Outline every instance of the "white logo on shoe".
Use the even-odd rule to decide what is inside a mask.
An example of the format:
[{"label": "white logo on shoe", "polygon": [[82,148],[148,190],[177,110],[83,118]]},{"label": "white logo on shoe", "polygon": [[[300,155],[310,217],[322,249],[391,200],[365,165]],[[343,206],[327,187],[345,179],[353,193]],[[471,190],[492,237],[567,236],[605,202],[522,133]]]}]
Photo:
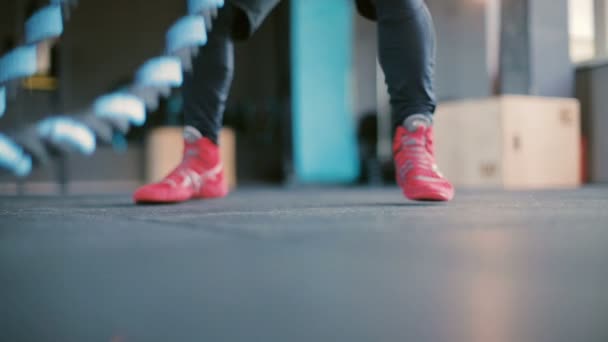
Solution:
[{"label": "white logo on shoe", "polygon": [[415,179],[420,180],[425,182],[436,183],[441,183],[445,181],[441,178],[436,178],[425,176],[416,176]]},{"label": "white logo on shoe", "polygon": [[207,181],[215,181],[221,173],[223,169],[222,163],[218,163],[215,167],[200,174],[191,169],[183,170],[181,173],[183,177],[182,186],[187,187],[193,186],[196,193],[198,193]]},{"label": "white logo on shoe", "polygon": [[199,192],[204,185],[206,181],[215,181],[222,172],[223,170],[223,163],[218,163],[215,167],[204,172],[200,174],[191,169],[180,170],[179,173],[182,179],[181,183],[179,184],[174,180],[170,178],[167,178],[162,182],[168,184],[174,188],[179,186],[182,187],[193,187],[195,192]]}]

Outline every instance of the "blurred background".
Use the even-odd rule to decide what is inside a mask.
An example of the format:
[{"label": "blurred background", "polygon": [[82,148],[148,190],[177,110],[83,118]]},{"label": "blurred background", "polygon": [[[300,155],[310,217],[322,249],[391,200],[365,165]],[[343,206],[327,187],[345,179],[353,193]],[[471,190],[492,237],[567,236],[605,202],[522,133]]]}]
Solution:
[{"label": "blurred background", "polygon": [[[608,127],[606,91],[608,87],[608,0],[427,0],[435,21],[438,38],[437,93],[441,104],[437,117],[438,159],[446,174],[462,186],[486,186],[510,188],[578,186],[585,182],[608,182],[608,135],[600,133]],[[392,132],[384,78],[376,60],[376,24],[359,16],[351,0],[284,0],[250,40],[236,45],[236,75],[226,113],[223,150],[233,176],[233,185],[324,183],[383,185],[393,182],[390,145]],[[16,96],[9,101],[8,112],[0,122],[0,130],[7,131],[49,115],[83,108],[99,95],[126,84],[139,64],[163,51],[166,28],[186,12],[185,1],[153,0],[82,0],[72,13],[60,42],[48,53],[49,72],[25,80]],[[7,175],[0,176],[0,193],[68,193],[128,191],[148,180],[158,179],[181,155],[179,130],[182,120],[180,92],[176,91],[150,116],[145,126],[128,134],[129,148],[121,152],[102,147],[93,157],[69,156],[21,181]],[[0,15],[0,46],[2,55],[20,43],[25,22],[38,5],[35,0],[2,0]],[[492,136],[479,136],[470,121],[487,126]],[[470,141],[450,131],[462,125]],[[314,82],[317,74],[324,73],[324,82]],[[494,146],[482,151],[470,146]],[[552,172],[565,164],[567,171]],[[335,118],[327,125],[326,117]]]}]

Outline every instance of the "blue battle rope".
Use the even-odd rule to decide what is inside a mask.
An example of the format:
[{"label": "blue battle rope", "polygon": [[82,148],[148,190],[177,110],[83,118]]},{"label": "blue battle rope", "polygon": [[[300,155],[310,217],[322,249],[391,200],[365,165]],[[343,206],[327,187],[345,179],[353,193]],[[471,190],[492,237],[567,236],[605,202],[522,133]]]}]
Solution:
[{"label": "blue battle rope", "polygon": [[[75,152],[89,156],[94,153],[98,142],[116,145],[117,137],[123,138],[131,126],[141,126],[146,122],[146,110],[155,110],[161,97],[167,97],[173,88],[181,87],[183,80],[183,72],[191,69],[193,59],[201,47],[207,43],[207,32],[212,29],[212,21],[217,15],[219,9],[224,6],[224,0],[188,0],[188,15],[176,21],[166,34],[166,51],[164,56],[153,58],[146,62],[136,71],[133,84],[119,91],[101,96],[88,108],[73,115],[49,117],[10,136],[0,133],[0,169],[5,169],[20,177],[29,175],[34,165],[46,163],[52,155]],[[25,24],[25,45],[16,48],[0,58],[0,117],[6,111],[7,85],[36,74],[39,70],[37,52],[42,44],[51,44],[61,36],[65,19],[69,9],[76,4],[76,0],[51,0],[49,5],[34,13]]]}]

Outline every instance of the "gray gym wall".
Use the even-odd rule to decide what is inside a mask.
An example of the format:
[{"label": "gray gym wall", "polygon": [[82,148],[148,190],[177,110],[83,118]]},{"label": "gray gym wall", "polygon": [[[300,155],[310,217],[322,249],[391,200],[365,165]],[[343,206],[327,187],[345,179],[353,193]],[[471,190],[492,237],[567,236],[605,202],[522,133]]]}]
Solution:
[{"label": "gray gym wall", "polygon": [[376,79],[377,39],[377,32],[375,23],[362,17],[354,12],[355,38],[353,56],[354,69],[353,86],[354,95],[353,98],[355,102],[353,107],[355,111],[355,116],[359,117],[363,114],[370,112],[375,112],[377,104],[376,93]]},{"label": "gray gym wall", "polygon": [[581,102],[581,107],[583,114],[583,132],[588,139],[589,155],[589,176],[591,181],[595,182],[608,183],[608,136],[605,131],[608,127],[608,92],[608,61],[604,60],[598,62],[582,65],[578,68],[576,76],[576,89],[577,97]]},{"label": "gray gym wall", "polygon": [[572,97],[574,86],[574,67],[569,55],[568,8],[568,0],[501,0],[502,13],[501,58],[500,64],[501,70],[500,92],[507,94],[519,94],[545,96]]},{"label": "gray gym wall", "polygon": [[439,101],[455,100],[460,99],[485,97],[490,95],[490,82],[486,67],[486,28],[485,23],[486,13],[483,1],[461,0],[426,0],[433,17],[437,34],[437,67],[436,71],[437,89],[437,97]]}]

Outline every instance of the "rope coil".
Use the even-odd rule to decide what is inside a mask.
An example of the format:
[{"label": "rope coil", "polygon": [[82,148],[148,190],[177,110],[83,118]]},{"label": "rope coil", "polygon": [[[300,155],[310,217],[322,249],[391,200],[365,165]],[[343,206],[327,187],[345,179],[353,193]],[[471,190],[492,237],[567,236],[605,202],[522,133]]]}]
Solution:
[{"label": "rope coil", "polygon": [[[0,133],[0,169],[7,170],[20,177],[24,177],[30,174],[34,165],[44,165],[53,155],[76,152],[85,155],[91,155],[95,152],[98,142],[116,146],[117,140],[123,149],[124,136],[132,126],[142,126],[146,120],[146,110],[157,110],[160,98],[169,96],[171,89],[181,87],[183,80],[183,72],[191,70],[193,58],[198,54],[199,48],[207,44],[207,33],[212,29],[212,20],[216,17],[220,8],[224,6],[224,0],[188,0],[188,14],[175,22],[168,31],[166,37],[166,55],[153,58],[147,61],[136,71],[133,84],[121,91],[99,96],[89,108],[69,116],[64,115],[49,117],[10,136]],[[7,84],[35,75],[40,69],[37,58],[38,50],[44,44],[53,44],[63,33],[65,20],[70,9],[77,4],[77,0],[51,0],[49,5],[37,11],[25,22],[25,45],[16,48],[0,58],[0,118],[6,109]]]}]

